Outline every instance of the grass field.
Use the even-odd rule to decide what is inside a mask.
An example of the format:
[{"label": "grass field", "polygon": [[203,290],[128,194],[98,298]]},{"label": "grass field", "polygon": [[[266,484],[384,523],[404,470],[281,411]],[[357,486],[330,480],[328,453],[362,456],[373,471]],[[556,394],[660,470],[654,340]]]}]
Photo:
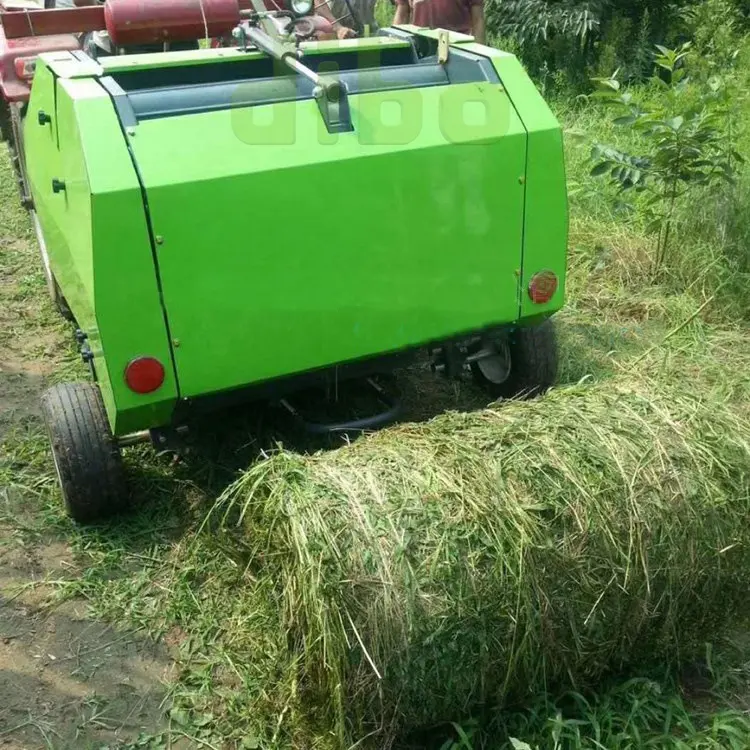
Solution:
[{"label": "grass field", "polygon": [[[6,153],[0,156],[0,647],[0,739],[13,748],[341,748],[341,742],[326,719],[327,707],[309,703],[295,664],[290,662],[275,580],[241,527],[204,523],[216,501],[242,471],[281,442],[301,462],[315,445],[299,441],[270,410],[251,409],[199,425],[188,456],[177,466],[141,447],[128,451],[127,465],[139,499],[132,515],[106,526],[86,529],[73,526],[64,515],[39,414],[38,397],[47,383],[86,377],[65,324],[58,319],[48,300],[29,224],[17,201]],[[612,211],[609,191],[588,176],[588,150],[592,139],[621,138],[595,109],[563,102],[556,107],[565,126],[572,201],[569,300],[559,319],[563,361],[555,409],[572,408],[591,386],[597,393],[620,388],[633,398],[658,400],[668,412],[670,398],[696,397],[693,402],[733,414],[739,438],[750,417],[750,339],[746,256],[750,234],[750,174],[722,192],[696,193],[682,209],[669,274],[653,283],[650,258],[652,244],[639,213],[624,220]],[[625,675],[610,675],[597,685],[538,696],[501,714],[454,716],[456,724],[432,727],[429,733],[398,737],[401,748],[578,749],[672,748],[684,750],[750,747],[750,646],[742,620],[716,630],[682,669],[654,660]],[[486,398],[469,383],[441,383],[419,368],[401,374],[410,420],[423,422],[449,410],[469,413],[486,406]],[[377,437],[397,451],[407,427]],[[541,406],[514,405],[519,414],[540,414]]]}]

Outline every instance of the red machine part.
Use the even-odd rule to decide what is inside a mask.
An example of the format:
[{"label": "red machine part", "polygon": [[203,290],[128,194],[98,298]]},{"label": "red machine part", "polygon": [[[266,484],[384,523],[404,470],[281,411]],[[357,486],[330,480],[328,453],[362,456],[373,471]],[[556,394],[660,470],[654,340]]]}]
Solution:
[{"label": "red machine part", "polygon": [[10,102],[20,102],[28,100],[30,92],[31,79],[36,58],[39,54],[46,52],[66,51],[80,49],[80,44],[75,36],[66,34],[38,37],[32,37],[16,39],[7,39],[2,26],[0,26],[0,98]]},{"label": "red machine part", "polygon": [[144,356],[130,361],[126,367],[124,375],[126,383],[130,389],[137,393],[142,394],[150,393],[158,389],[163,384],[165,377],[165,369],[161,362],[154,357]]},{"label": "red machine part", "polygon": [[116,46],[125,46],[167,41],[185,41],[202,38],[208,33],[209,37],[228,33],[240,20],[240,8],[250,8],[250,0],[109,0],[103,5],[56,9],[1,8],[0,18],[7,39],[107,30]]},{"label": "red machine part", "polygon": [[238,0],[107,0],[104,9],[106,29],[113,44],[119,47],[173,41],[184,41],[221,36],[240,22],[240,11]]},{"label": "red machine part", "polygon": [[529,282],[528,291],[531,300],[536,304],[546,304],[551,300],[557,290],[559,282],[555,273],[549,270],[544,270],[534,275]]},{"label": "red machine part", "polygon": [[21,10],[17,8],[3,8],[0,17],[6,38],[11,39],[38,37],[102,30],[105,28],[104,17],[104,9],[101,5],[76,8],[46,9],[38,8],[34,10],[28,9]]}]

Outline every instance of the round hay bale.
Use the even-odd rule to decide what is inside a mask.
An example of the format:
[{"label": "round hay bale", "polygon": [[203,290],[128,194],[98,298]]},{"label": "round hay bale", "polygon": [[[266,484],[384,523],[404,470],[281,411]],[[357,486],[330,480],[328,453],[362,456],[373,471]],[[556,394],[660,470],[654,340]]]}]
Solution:
[{"label": "round hay bale", "polygon": [[584,684],[628,663],[678,657],[709,636],[747,601],[747,573],[750,560],[750,424],[728,404],[705,402],[679,388],[664,390],[607,385],[561,389],[531,403],[511,403],[475,413],[443,415],[426,424],[400,426],[363,439],[341,450],[305,457],[282,452],[253,467],[225,496],[248,529],[252,546],[276,572],[292,658],[299,659],[301,690],[323,708],[343,747],[371,733],[381,749],[402,732],[464,717],[481,707],[497,707],[562,683]]}]

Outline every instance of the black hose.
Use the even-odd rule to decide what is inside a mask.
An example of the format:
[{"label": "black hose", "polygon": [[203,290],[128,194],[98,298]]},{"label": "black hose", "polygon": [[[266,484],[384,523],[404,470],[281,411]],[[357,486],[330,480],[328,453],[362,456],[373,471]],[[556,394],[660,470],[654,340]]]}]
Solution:
[{"label": "black hose", "polygon": [[397,421],[401,413],[401,402],[396,402],[387,409],[377,414],[360,419],[331,424],[317,423],[302,419],[301,423],[306,432],[316,435],[329,435],[355,433],[361,433],[367,431],[372,431],[389,425]]}]

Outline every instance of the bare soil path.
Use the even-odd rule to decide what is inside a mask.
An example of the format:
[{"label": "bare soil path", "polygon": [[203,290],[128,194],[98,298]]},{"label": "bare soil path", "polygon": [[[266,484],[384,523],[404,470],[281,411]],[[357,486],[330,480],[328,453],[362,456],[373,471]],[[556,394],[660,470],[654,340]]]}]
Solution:
[{"label": "bare soil path", "polygon": [[132,632],[118,630],[90,618],[86,600],[61,596],[65,582],[81,574],[63,528],[57,531],[54,524],[39,524],[40,494],[55,495],[52,467],[39,414],[39,398],[46,384],[72,364],[67,330],[54,313],[43,282],[36,246],[16,197],[4,147],[0,146],[0,419],[0,747],[15,750],[109,748],[126,748],[143,735],[152,736],[164,726],[166,686],[174,666],[166,649]]}]

